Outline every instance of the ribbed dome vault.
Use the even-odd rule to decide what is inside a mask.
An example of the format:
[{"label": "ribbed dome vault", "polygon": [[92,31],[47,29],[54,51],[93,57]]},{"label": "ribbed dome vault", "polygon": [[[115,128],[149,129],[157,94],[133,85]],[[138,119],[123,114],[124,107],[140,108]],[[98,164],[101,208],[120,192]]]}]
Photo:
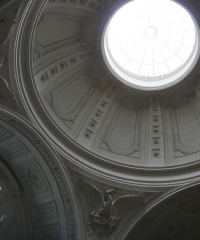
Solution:
[{"label": "ribbed dome vault", "polygon": [[[158,91],[144,91],[135,89],[122,83],[109,71],[102,54],[102,34],[110,18],[125,2],[121,0],[116,1],[102,0],[79,0],[59,1],[50,0],[41,4],[35,4],[35,9],[32,13],[36,20],[30,20],[31,34],[24,32],[23,43],[29,38],[29,51],[28,55],[30,62],[25,64],[23,72],[30,75],[31,82],[22,81],[24,85],[22,98],[30,99],[26,104],[32,119],[47,136],[61,154],[68,156],[72,163],[94,171],[115,172],[115,176],[121,171],[133,171],[128,178],[136,171],[144,171],[146,176],[155,175],[155,170],[159,174],[164,170],[171,181],[173,179],[171,174],[175,170],[177,180],[177,172],[183,168],[196,169],[199,163],[200,153],[200,87],[199,62],[185,79],[172,87]],[[178,2],[190,12],[200,25],[198,6],[198,2],[183,0]],[[140,173],[136,173],[135,179],[140,179]],[[85,157],[79,157],[80,152],[84,153]],[[33,92],[27,86],[32,86]],[[180,172],[180,178],[184,179]]]}]

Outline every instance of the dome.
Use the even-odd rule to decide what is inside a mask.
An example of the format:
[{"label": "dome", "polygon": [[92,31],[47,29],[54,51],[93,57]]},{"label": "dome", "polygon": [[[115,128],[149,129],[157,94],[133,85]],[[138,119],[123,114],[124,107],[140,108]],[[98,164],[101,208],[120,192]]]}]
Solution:
[{"label": "dome", "polygon": [[[115,240],[172,239],[199,239],[198,221],[200,185],[199,178],[200,156],[200,89],[199,44],[200,4],[195,0],[136,0],[132,1],[116,0],[54,0],[32,1],[11,0],[0,3],[1,16],[0,21],[0,202],[4,202],[0,208],[0,239],[7,240],[25,239],[52,240],[104,240],[111,239]],[[142,48],[136,38],[143,34],[146,47]],[[132,47],[125,48],[130,43],[140,53],[135,58]],[[122,18],[120,11],[128,8],[129,12]],[[154,62],[146,63],[150,52]],[[134,71],[137,62],[142,71]],[[158,43],[165,34],[162,46]],[[154,47],[147,49],[149,41]],[[125,57],[130,64],[124,64]],[[120,20],[114,20],[119,14]],[[174,48],[170,52],[165,49]]]},{"label": "dome", "polygon": [[[132,168],[151,169],[166,169],[175,166],[183,166],[198,161],[199,155],[198,150],[200,145],[199,124],[197,116],[198,108],[191,99],[194,91],[193,82],[198,70],[195,66],[189,77],[188,76],[181,81],[174,79],[172,83],[167,83],[168,88],[155,91],[160,83],[168,81],[175,73],[171,72],[169,78],[160,79],[159,74],[154,76],[152,81],[156,84],[155,89],[149,85],[149,90],[138,89],[125,83],[121,82],[111,70],[105,58],[105,53],[102,47],[102,38],[107,39],[109,33],[105,32],[111,29],[114,19],[117,15],[116,11],[123,5],[122,9],[130,9],[130,15],[137,10],[136,21],[141,14],[147,14],[146,9],[140,13],[138,9],[143,9],[139,4],[145,4],[145,0],[141,2],[135,1],[125,4],[120,3],[113,9],[111,4],[104,8],[97,15],[90,13],[97,8],[88,10],[91,16],[85,13],[85,17],[71,14],[72,10],[63,9],[62,14],[48,12],[54,5],[48,2],[45,7],[46,11],[41,12],[40,19],[35,30],[32,49],[33,84],[40,103],[52,125],[48,127],[47,134],[57,136],[57,141],[53,140],[61,151],[68,151],[68,142],[103,163],[109,162],[113,167],[118,165],[126,169]],[[153,4],[157,4],[161,12],[163,4],[168,7],[163,10],[166,16],[162,19],[166,25],[168,10],[180,29],[177,35],[188,34],[185,40],[180,40],[184,51],[185,41],[187,40],[194,44],[186,58],[191,59],[194,53],[195,63],[198,59],[198,28],[197,23],[198,19],[194,11],[192,15],[177,3],[169,1],[152,0]],[[109,10],[116,14],[110,22]],[[149,11],[157,11],[148,4]],[[180,25],[183,18],[187,20],[184,25]],[[145,79],[146,84],[150,84],[151,80]],[[146,20],[144,20],[144,28],[146,32]],[[130,21],[127,13],[125,20]],[[184,129],[186,121],[188,128]],[[188,153],[190,153],[190,159],[188,162]],[[176,11],[180,11],[177,18]],[[52,23],[56,28],[51,28]],[[128,42],[126,34],[124,38]],[[162,17],[159,12],[158,18]],[[171,26],[167,23],[168,29]],[[52,57],[47,59],[47,55]]]}]

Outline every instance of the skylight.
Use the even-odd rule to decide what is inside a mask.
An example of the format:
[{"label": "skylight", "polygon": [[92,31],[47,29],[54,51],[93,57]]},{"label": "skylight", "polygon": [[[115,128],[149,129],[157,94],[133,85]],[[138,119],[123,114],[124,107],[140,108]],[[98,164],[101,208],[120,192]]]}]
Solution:
[{"label": "skylight", "polygon": [[103,46],[106,62],[113,73],[121,80],[136,87],[141,87],[147,90],[164,88],[181,80],[191,69],[197,60],[198,47],[197,30],[197,25],[191,16],[181,5],[169,0],[135,0],[121,7],[111,19],[104,33]]}]

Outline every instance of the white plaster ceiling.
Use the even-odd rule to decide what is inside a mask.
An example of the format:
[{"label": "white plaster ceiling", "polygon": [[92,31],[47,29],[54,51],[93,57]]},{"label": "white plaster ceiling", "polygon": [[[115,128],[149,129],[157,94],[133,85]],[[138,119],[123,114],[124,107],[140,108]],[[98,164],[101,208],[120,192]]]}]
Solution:
[{"label": "white plaster ceiling", "polygon": [[[200,126],[199,83],[200,79],[198,63],[190,74],[180,83],[170,88],[160,91],[143,91],[131,88],[118,81],[108,70],[103,58],[101,48],[101,39],[104,28],[110,17],[124,2],[120,0],[116,1],[75,1],[56,1],[52,0],[34,4],[27,16],[23,26],[31,31],[15,32],[20,35],[18,44],[20,45],[22,54],[18,54],[17,68],[21,69],[17,83],[22,101],[31,119],[62,155],[68,158],[77,171],[95,172],[100,175],[104,174],[109,178],[127,179],[135,181],[144,181],[145,184],[168,181],[173,185],[176,181],[190,179],[198,176],[200,149]],[[199,5],[194,1],[186,1],[179,1],[190,11],[199,23]],[[163,171],[167,174],[163,178]],[[25,49],[27,44],[29,51]],[[25,61],[28,57],[29,61]]]}]

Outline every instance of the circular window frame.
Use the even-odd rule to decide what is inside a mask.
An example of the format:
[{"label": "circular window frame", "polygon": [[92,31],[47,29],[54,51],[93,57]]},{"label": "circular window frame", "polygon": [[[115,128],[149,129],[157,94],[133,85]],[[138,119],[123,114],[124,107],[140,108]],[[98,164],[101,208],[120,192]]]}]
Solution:
[{"label": "circular window frame", "polygon": [[[103,30],[101,42],[102,55],[105,63],[112,75],[126,85],[130,87],[142,90],[150,91],[155,90],[160,90],[168,88],[182,81],[193,69],[198,61],[200,54],[200,29],[198,24],[195,18],[191,12],[184,6],[176,1],[172,1],[180,6],[185,9],[190,16],[193,21],[195,30],[195,44],[191,54],[188,60],[180,67],[171,74],[167,74],[163,76],[153,77],[149,77],[137,76],[133,74],[127,74],[128,71],[124,70],[116,63],[111,54],[108,45],[108,35],[109,25],[112,19],[117,12],[126,5],[131,3],[127,2],[120,6],[109,18]],[[147,79],[150,80],[152,81],[147,81]]]}]

